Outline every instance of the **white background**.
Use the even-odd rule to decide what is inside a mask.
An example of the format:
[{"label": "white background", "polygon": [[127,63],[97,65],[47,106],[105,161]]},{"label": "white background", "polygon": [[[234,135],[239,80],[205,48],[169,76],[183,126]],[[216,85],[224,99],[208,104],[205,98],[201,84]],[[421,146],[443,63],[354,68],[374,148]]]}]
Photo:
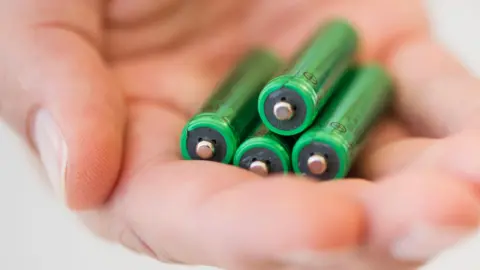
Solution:
[{"label": "white background", "polygon": [[[130,269],[153,270],[178,270],[187,268],[160,265],[152,260],[134,255],[120,247],[107,244],[93,237],[75,222],[75,218],[64,210],[43,188],[41,176],[32,159],[15,136],[0,121],[0,216],[0,270],[48,270],[52,269],[85,270],[123,270]],[[439,38],[447,45],[476,73],[480,74],[480,1],[476,0],[431,0],[429,4],[431,17]],[[480,269],[480,236],[446,253],[426,269],[476,269]]]}]

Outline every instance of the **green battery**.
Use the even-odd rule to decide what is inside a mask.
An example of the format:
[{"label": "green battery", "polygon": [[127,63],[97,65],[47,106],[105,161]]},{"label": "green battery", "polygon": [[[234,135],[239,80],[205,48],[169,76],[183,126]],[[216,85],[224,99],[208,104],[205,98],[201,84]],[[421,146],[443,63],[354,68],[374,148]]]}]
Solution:
[{"label": "green battery", "polygon": [[260,125],[254,134],[240,145],[234,157],[234,165],[251,171],[260,175],[265,176],[272,174],[288,174],[291,170],[291,161],[290,157],[292,148],[295,142],[295,137],[286,137],[278,135],[268,130],[264,125]]},{"label": "green battery", "polygon": [[328,180],[346,177],[365,137],[370,129],[391,101],[393,94],[393,87],[392,80],[383,68],[376,64],[368,64],[354,69],[347,73],[339,86],[340,90],[332,97],[321,116],[314,123],[297,141],[292,152],[292,165],[295,172],[313,177],[319,180]]},{"label": "green battery", "polygon": [[259,94],[263,87],[278,71],[282,65],[282,61],[275,55],[269,51],[261,49],[254,49],[246,54],[226,78],[223,82],[219,84],[213,94],[205,104],[197,115],[190,119],[184,128],[180,139],[181,151],[183,158],[189,160],[205,160],[224,163],[230,163],[238,146],[258,125],[260,121],[256,108]]},{"label": "green battery", "polygon": [[314,121],[333,93],[336,84],[352,63],[356,55],[358,39],[356,31],[348,22],[340,20],[333,20],[325,25],[321,26],[309,41],[305,44],[303,49],[298,51],[296,56],[285,72],[271,80],[260,94],[258,106],[258,110],[263,123],[273,132],[286,136],[296,135],[306,130]]}]

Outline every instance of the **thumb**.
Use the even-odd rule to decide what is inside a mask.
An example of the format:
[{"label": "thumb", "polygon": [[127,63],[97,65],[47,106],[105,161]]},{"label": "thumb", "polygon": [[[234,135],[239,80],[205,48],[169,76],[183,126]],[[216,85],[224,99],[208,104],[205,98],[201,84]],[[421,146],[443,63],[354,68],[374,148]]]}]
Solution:
[{"label": "thumb", "polygon": [[[9,7],[19,5],[9,11],[18,16],[10,16],[9,27],[17,27],[11,33],[0,37],[2,62],[2,73],[6,75],[0,81],[1,114],[11,126],[32,143],[40,157],[48,177],[57,194],[65,201],[70,208],[77,210],[96,207],[105,201],[114,187],[121,163],[123,134],[125,117],[122,93],[114,83],[112,76],[106,67],[94,44],[99,44],[100,40],[95,36],[96,28],[94,21],[100,21],[92,1],[71,1],[50,0],[41,2],[33,1],[18,1],[19,4],[8,3]],[[17,15],[30,13],[35,15],[23,17]],[[49,7],[55,7],[55,12],[50,12]],[[32,2],[31,8],[24,2]],[[32,21],[14,21],[27,19]]]}]

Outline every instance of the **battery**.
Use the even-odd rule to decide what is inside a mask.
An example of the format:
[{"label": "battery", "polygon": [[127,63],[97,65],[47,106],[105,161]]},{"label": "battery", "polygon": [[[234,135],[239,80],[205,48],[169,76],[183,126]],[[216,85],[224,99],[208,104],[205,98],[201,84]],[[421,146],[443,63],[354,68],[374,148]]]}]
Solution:
[{"label": "battery", "polygon": [[260,125],[254,134],[240,145],[235,155],[233,165],[249,170],[262,176],[266,176],[272,174],[288,174],[291,170],[291,161],[290,157],[292,148],[295,142],[295,137],[286,137],[278,135],[268,130],[264,125]]},{"label": "battery", "polygon": [[230,163],[239,144],[259,125],[260,121],[257,110],[258,97],[261,90],[266,84],[282,67],[282,60],[268,50],[256,48],[248,52],[237,64],[224,81],[218,84],[212,95],[195,116],[190,119],[183,129],[180,140],[181,152],[184,159],[189,160],[205,160],[223,163]]},{"label": "battery", "polygon": [[366,135],[376,121],[391,101],[393,94],[393,86],[391,78],[382,67],[374,63],[370,63],[354,68],[344,76],[338,90],[329,102],[321,116],[314,123],[297,141],[292,152],[292,166],[295,173],[313,177],[322,181],[346,177]]},{"label": "battery", "polygon": [[289,136],[298,134],[304,131],[311,125],[334,91],[335,85],[355,59],[358,43],[358,37],[355,29],[348,22],[341,20],[333,20],[319,28],[310,40],[304,44],[303,48],[297,52],[297,56],[293,57],[291,62],[287,69],[268,83],[260,94],[258,106],[259,115],[268,129],[280,135]]}]

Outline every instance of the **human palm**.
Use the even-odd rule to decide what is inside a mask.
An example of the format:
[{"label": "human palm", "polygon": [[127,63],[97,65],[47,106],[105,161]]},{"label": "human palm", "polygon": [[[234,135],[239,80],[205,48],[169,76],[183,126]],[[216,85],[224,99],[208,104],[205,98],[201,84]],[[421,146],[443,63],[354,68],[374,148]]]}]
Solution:
[{"label": "human palm", "polygon": [[[426,260],[476,228],[479,218],[479,196],[475,192],[480,173],[477,158],[478,133],[471,124],[478,107],[477,81],[458,63],[428,36],[428,27],[419,0],[313,1],[222,1],[208,0],[191,2],[142,0],[138,1],[116,0],[104,5],[98,1],[74,1],[48,0],[42,4],[18,6],[14,11],[24,12],[27,29],[5,38],[6,78],[3,92],[2,114],[17,131],[31,139],[45,164],[50,180],[72,209],[85,210],[78,213],[94,232],[166,262],[215,265],[229,269],[333,269],[403,269]],[[362,35],[360,61],[379,61],[389,69],[396,79],[397,89],[393,110],[373,131],[353,171],[351,180],[320,183],[292,176],[273,176],[265,179],[235,167],[214,163],[179,160],[179,136],[184,124],[199,108],[222,77],[249,47],[261,44],[288,58],[320,23],[337,16],[350,19]],[[24,128],[31,115],[32,128]],[[15,101],[18,106],[5,106]]]}]

